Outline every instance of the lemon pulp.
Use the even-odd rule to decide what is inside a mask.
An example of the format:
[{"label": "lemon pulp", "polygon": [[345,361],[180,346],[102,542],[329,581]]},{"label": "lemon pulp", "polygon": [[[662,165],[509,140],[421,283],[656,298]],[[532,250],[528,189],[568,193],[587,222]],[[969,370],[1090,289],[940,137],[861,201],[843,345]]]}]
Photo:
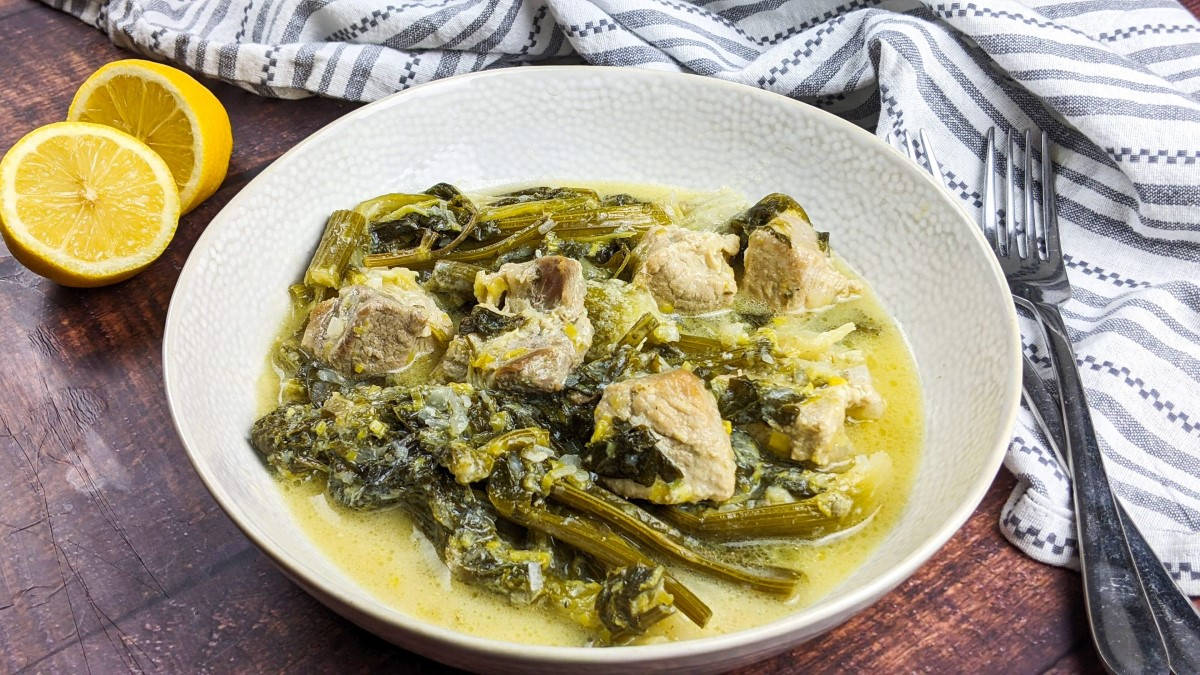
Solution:
[{"label": "lemon pulp", "polygon": [[103,124],[122,130],[141,140],[162,157],[173,174],[179,191],[183,212],[189,211],[215,191],[225,177],[232,147],[232,135],[227,113],[213,94],[188,74],[168,66],[138,59],[128,59],[108,64],[96,71],[78,90],[68,112],[68,119]]},{"label": "lemon pulp", "polygon": [[109,127],[87,123],[65,122],[43,126],[22,138],[0,162],[0,214],[3,235],[15,257],[32,270],[65,285],[92,286],[118,281],[139,271],[160,255],[173,235],[179,214],[179,199],[174,180],[163,159],[134,137]]}]

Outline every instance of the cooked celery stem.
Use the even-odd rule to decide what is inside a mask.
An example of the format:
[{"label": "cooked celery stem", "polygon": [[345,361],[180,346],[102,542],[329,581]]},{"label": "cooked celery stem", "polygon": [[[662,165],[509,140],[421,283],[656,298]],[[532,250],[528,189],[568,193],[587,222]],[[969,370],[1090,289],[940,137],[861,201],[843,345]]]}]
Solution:
[{"label": "cooked celery stem", "polygon": [[701,336],[686,334],[680,334],[679,339],[671,344],[680,350],[690,353],[713,352],[722,352],[726,349],[720,341],[715,339]]},{"label": "cooked celery stem", "polygon": [[482,222],[495,222],[502,231],[519,229],[546,216],[569,210],[586,208],[597,203],[594,193],[590,197],[586,195],[553,199],[522,202],[501,206],[484,208],[479,216]]},{"label": "cooked celery stem", "polygon": [[691,356],[701,359],[713,360],[718,358],[728,364],[735,364],[740,365],[747,362],[754,363],[760,361],[763,350],[770,351],[771,347],[769,343],[761,341],[731,348],[713,338],[682,333],[677,341],[670,343],[671,346]]},{"label": "cooked celery stem", "polygon": [[314,305],[324,299],[322,291],[329,290],[322,287],[311,287],[302,283],[290,285],[288,290],[291,301],[289,321],[296,322],[306,321],[311,310]]},{"label": "cooked celery stem", "polygon": [[634,204],[604,207],[596,211],[596,219],[601,223],[614,221],[626,224],[640,230],[644,230],[656,225],[670,225],[670,219],[667,215],[658,205],[650,203],[638,203]]},{"label": "cooked celery stem", "polygon": [[827,535],[852,525],[869,515],[856,509],[849,514],[841,515],[832,512],[822,504],[821,495],[796,502],[730,511],[709,511],[698,515],[676,508],[669,507],[662,510],[664,517],[680,527],[698,534],[740,539],[785,536],[813,539]]},{"label": "cooked celery stem", "polygon": [[[662,606],[652,608],[642,616],[642,623],[648,626],[652,626],[672,615],[672,611],[670,607]],[[639,636],[639,633],[632,631],[615,632],[609,638],[612,645],[622,644]]]},{"label": "cooked celery stem", "polygon": [[450,281],[461,282],[472,286],[478,273],[485,268],[473,264],[453,261],[440,261],[435,268],[434,276]]},{"label": "cooked celery stem", "polygon": [[363,262],[366,267],[391,266],[414,266],[433,259],[436,252],[432,249],[432,245],[437,239],[439,235],[431,231],[423,231],[420,243],[415,247],[392,253],[368,255],[364,257]]},{"label": "cooked celery stem", "polygon": [[[611,238],[622,225],[617,224],[563,229],[554,217],[547,217],[542,220],[531,223],[520,230],[497,242],[473,249],[450,252],[466,237],[467,229],[447,246],[437,250],[420,247],[395,253],[367,255],[363,260],[366,267],[398,266],[419,267],[441,260],[464,262],[479,262],[487,260],[539,239],[552,230],[565,239],[602,237]],[[629,231],[619,236],[634,236],[637,232]]]},{"label": "cooked celery stem", "polygon": [[705,557],[671,535],[661,523],[656,529],[648,513],[635,515],[617,504],[618,500],[599,488],[585,490],[560,481],[552,489],[551,496],[563,504],[600,519],[651,549],[685,564],[701,572],[742,584],[759,591],[790,597],[803,577],[802,573],[778,567],[748,568],[731,565]]},{"label": "cooked celery stem", "polygon": [[[655,225],[667,225],[671,221],[663,210],[656,205],[645,203],[592,207],[585,204],[565,204],[579,200],[571,199],[563,199],[528,203],[483,210],[480,216],[482,221],[493,221],[501,231],[518,229],[540,217],[551,216],[564,229],[591,227],[609,227],[610,231],[623,228],[641,232]],[[524,206],[525,212],[505,217],[504,210],[513,209]],[[548,206],[552,202],[558,202],[557,207]],[[542,210],[537,210],[537,204],[543,204]]]},{"label": "cooked celery stem", "polygon": [[473,233],[476,228],[478,221],[475,212],[471,212],[467,223],[463,225],[460,233],[450,242],[435,252],[441,256],[448,254],[454,250]]},{"label": "cooked celery stem", "polygon": [[486,260],[515,249],[525,244],[541,238],[556,227],[555,221],[547,219],[532,223],[523,229],[511,235],[507,238],[489,245],[455,253],[446,259],[462,262],[476,262]]},{"label": "cooked celery stem", "polygon": [[[679,338],[669,345],[689,354],[698,355],[710,355],[728,352],[735,355],[739,355],[746,350],[741,348],[730,350],[718,340],[708,337],[685,334],[680,334]],[[635,346],[644,339],[651,336],[661,323],[654,315],[648,313],[641,316],[619,341],[620,345]]]},{"label": "cooked celery stem", "polygon": [[609,241],[615,239],[636,237],[641,235],[642,230],[629,227],[625,223],[605,224],[582,226],[561,226],[556,229],[556,233],[560,238],[586,242],[603,241]]},{"label": "cooked celery stem", "polygon": [[359,214],[353,211],[339,210],[333,212],[328,219],[320,241],[305,274],[304,281],[307,286],[314,287],[337,288],[354,253],[358,246],[366,228],[366,220]]},{"label": "cooked celery stem", "polygon": [[288,291],[293,304],[293,309],[299,309],[306,306],[312,302],[313,296],[313,289],[303,284],[298,283],[290,285]]},{"label": "cooked celery stem", "polygon": [[540,427],[524,427],[499,435],[488,442],[486,446],[493,455],[498,456],[516,448],[535,446],[540,445],[547,448],[550,444],[549,432],[545,429]]},{"label": "cooked celery stem", "polygon": [[647,313],[640,317],[618,342],[618,346],[636,346],[653,333],[660,323],[654,315]]},{"label": "cooked celery stem", "polygon": [[364,217],[367,222],[375,222],[382,217],[392,213],[404,207],[421,206],[433,204],[440,200],[435,195],[423,194],[389,193],[362,202],[352,209]]},{"label": "cooked celery stem", "polygon": [[470,264],[444,260],[435,262],[429,279],[424,285],[427,290],[443,294],[452,302],[461,304],[474,299],[474,281],[482,267]]},{"label": "cooked celery stem", "polygon": [[612,274],[612,278],[619,278],[621,274],[629,264],[633,256],[629,251],[621,255],[620,263]]},{"label": "cooked celery stem", "polygon": [[[427,231],[422,234],[422,241],[417,247],[389,254],[378,254],[384,256],[391,256],[387,266],[414,266],[422,263],[444,259],[464,241],[475,229],[477,221],[473,214],[456,238],[439,249],[432,249],[432,244],[439,237],[436,233]],[[364,259],[366,266],[374,266],[371,261]],[[377,256],[368,256],[369,259]]]},{"label": "cooked celery stem", "polygon": [[542,237],[555,227],[555,222],[548,219],[536,222],[500,241],[484,246],[463,251],[458,251],[442,256],[429,255],[424,257],[402,253],[396,254],[377,254],[364,257],[363,264],[368,267],[378,267],[402,265],[409,266],[425,266],[439,259],[463,262],[475,262],[487,260]]},{"label": "cooked celery stem", "polygon": [[[489,489],[489,497],[501,514],[520,525],[543,532],[594,557],[606,566],[619,567],[641,564],[654,567],[655,563],[631,545],[619,535],[593,523],[581,516],[561,516],[541,508],[514,504],[499,499]],[[711,617],[713,611],[673,576],[666,574],[664,587],[672,595],[678,609],[698,626],[703,627]]]}]

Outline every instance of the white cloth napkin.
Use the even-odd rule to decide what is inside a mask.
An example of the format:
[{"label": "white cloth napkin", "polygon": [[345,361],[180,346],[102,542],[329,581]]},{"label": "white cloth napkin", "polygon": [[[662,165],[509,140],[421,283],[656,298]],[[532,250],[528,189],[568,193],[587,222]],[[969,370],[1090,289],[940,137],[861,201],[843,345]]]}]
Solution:
[{"label": "white cloth napkin", "polygon": [[[312,94],[368,101],[421,82],[458,73],[574,55],[589,63],[689,71],[767,88],[814,104],[896,140],[915,142],[919,128],[932,134],[947,185],[969,209],[980,210],[984,135],[993,125],[1003,134],[1033,126],[1047,130],[1056,144],[1058,211],[1075,296],[1064,309],[1115,492],[1186,592],[1200,593],[1200,343],[1200,23],[1173,0],[962,1],[786,0],[428,0],[390,4],[361,0],[54,0],[50,3],[105,31],[117,45],[194,69],[264,95],[292,98]],[[1021,481],[999,518],[1003,532],[1016,546],[1038,560],[1063,566],[1076,561],[1068,475],[1023,414],[1005,464]],[[1044,349],[1027,342],[1027,354],[1044,362]]]}]

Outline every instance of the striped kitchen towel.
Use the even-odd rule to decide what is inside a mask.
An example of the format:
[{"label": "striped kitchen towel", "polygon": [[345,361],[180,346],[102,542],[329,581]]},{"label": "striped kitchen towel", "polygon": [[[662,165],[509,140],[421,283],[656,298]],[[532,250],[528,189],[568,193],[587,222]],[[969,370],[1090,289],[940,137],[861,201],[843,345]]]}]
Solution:
[{"label": "striped kitchen towel", "polygon": [[[933,134],[945,184],[968,209],[980,210],[984,135],[993,125],[1003,134],[1034,126],[1049,131],[1057,145],[1058,211],[1075,296],[1065,310],[1114,488],[1150,542],[1188,593],[1200,595],[1200,395],[1200,147],[1200,23],[1173,0],[993,0],[989,2],[918,0],[705,0],[417,0],[392,4],[358,0],[55,0],[52,4],[103,30],[118,45],[182,65],[264,95],[291,98],[314,94],[363,101],[453,74],[570,56],[594,64],[633,66],[699,73],[769,89],[829,110],[923,154],[915,133],[922,128]],[[1006,462],[1020,482],[999,518],[1005,536],[1029,555],[1052,564],[1071,565],[1076,556],[1068,475],[1026,416],[1021,417]],[[1026,354],[1044,363],[1044,348],[1029,340]]]}]

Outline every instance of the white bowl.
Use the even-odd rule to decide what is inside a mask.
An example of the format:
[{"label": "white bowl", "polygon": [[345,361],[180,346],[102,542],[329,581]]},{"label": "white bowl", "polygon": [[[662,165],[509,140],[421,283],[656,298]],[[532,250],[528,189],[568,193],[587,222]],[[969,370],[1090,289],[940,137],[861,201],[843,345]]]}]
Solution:
[{"label": "white bowl", "polygon": [[[354,111],[314,134],[265,169],[216,216],[197,243],[181,274],[168,313],[163,349],[167,397],[180,437],[201,479],[234,522],[295,581],[339,614],[399,645],[452,665],[479,670],[600,672],[609,670],[716,671],[759,660],[827,631],[866,607],[907,578],[957,530],[976,507],[1000,465],[1019,401],[1020,362],[1017,326],[1004,278],[976,227],[952,198],[916,166],[863,130],[815,108],[772,93],[713,79],[652,71],[583,67],[542,67],[491,71],[426,84]],[[867,278],[906,332],[917,360],[925,398],[926,444],[906,513],[868,561],[825,599],[773,623],[736,633],[693,641],[615,648],[528,646],[470,636],[395,611],[378,602],[320,553],[291,517],[277,486],[245,439],[255,415],[256,378],[288,306],[286,287],[300,277],[329,212],[388,191],[422,189],[441,180],[472,188],[541,179],[567,181],[616,180],[712,189],[727,185],[753,198],[778,190],[794,195],[821,228],[831,230],[839,253]]]}]

